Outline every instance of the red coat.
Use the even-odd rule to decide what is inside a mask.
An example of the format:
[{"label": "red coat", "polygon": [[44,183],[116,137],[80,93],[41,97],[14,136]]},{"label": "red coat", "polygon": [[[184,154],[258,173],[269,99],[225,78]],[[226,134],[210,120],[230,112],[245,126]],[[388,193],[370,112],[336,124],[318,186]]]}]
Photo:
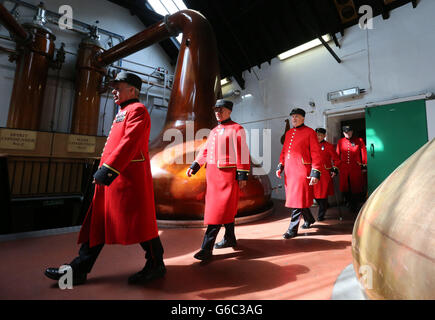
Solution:
[{"label": "red coat", "polygon": [[312,129],[304,125],[288,130],[286,134],[284,143],[280,157],[280,163],[284,165],[285,181],[286,201],[285,206],[291,208],[309,208],[313,203],[313,188],[309,184],[310,180],[309,178],[313,171],[321,172],[322,162],[320,152],[320,146],[317,137],[316,132]]},{"label": "red coat", "polygon": [[245,132],[242,126],[231,120],[215,127],[210,133],[206,143],[199,153],[195,161],[201,166],[206,162],[206,179],[207,185],[205,201],[204,224],[225,224],[233,222],[237,213],[238,202],[239,198],[239,186],[236,177],[238,173],[250,172],[250,159],[249,150],[247,145]]},{"label": "red coat", "polygon": [[326,198],[330,195],[334,195],[333,181],[330,175],[331,169],[338,166],[340,161],[333,145],[328,142],[324,140],[320,144],[321,155],[322,161],[321,175],[320,180],[317,184],[313,186],[315,199],[322,199]]},{"label": "red coat", "polygon": [[79,243],[88,242],[92,246],[103,243],[108,244],[121,244],[125,245],[143,242],[158,236],[154,200],[153,186],[148,149],[148,144],[150,129],[150,117],[144,105],[137,101],[126,106],[119,111],[114,121],[101,158],[100,165],[110,169],[118,175],[109,186],[96,185],[93,199],[79,234]]},{"label": "red coat", "polygon": [[340,159],[340,163],[339,167],[340,171],[340,191],[343,192],[359,193],[363,192],[365,183],[362,175],[361,166],[367,164],[367,152],[366,147],[362,138],[353,137],[350,139],[342,138],[338,141],[336,149]]}]

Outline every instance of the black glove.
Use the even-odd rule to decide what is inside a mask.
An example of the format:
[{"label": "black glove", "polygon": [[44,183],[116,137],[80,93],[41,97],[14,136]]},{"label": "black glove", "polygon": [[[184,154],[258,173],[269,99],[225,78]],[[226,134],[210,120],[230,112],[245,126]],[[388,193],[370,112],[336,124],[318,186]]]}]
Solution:
[{"label": "black glove", "polygon": [[236,176],[236,180],[239,181],[248,180],[248,174],[250,174],[246,171],[237,171]]},{"label": "black glove", "polygon": [[192,174],[195,175],[201,167],[195,160],[190,167],[191,170],[192,168]]},{"label": "black glove", "polygon": [[99,182],[107,186],[109,186],[118,175],[118,173],[103,165],[94,173],[93,177]]}]

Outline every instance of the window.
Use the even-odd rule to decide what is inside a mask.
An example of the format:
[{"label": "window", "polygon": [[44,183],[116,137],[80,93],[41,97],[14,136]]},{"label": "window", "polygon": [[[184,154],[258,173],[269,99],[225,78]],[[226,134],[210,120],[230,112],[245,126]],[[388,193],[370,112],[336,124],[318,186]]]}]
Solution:
[{"label": "window", "polygon": [[[188,9],[182,0],[148,0],[148,2],[151,6],[154,11],[164,16],[170,14],[172,14],[178,11]],[[179,43],[181,43],[182,35],[183,34],[181,34],[176,38]]]},{"label": "window", "polygon": [[[292,49],[278,55],[278,57],[281,61],[311,49],[315,47],[319,46],[323,43],[318,39],[314,39],[314,40]],[[332,37],[328,34],[323,36],[322,37],[325,42],[327,42],[332,41]]]}]

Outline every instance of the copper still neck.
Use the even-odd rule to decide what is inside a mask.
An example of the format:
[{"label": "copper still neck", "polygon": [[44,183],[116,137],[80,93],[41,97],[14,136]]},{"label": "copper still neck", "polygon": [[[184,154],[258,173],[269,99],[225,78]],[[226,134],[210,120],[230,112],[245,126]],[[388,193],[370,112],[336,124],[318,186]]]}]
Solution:
[{"label": "copper still neck", "polygon": [[212,28],[204,16],[193,10],[184,10],[166,17],[163,21],[159,22],[112,48],[96,56],[95,61],[97,65],[104,66],[169,37],[174,36],[181,32],[183,36],[178,57],[173,86],[164,127],[162,133],[153,141],[152,146],[156,146],[163,143],[161,136],[167,128],[177,128],[184,132],[187,121],[193,121],[195,131],[202,128],[212,128],[216,122],[210,110],[216,99],[221,94],[219,68],[216,43]]}]

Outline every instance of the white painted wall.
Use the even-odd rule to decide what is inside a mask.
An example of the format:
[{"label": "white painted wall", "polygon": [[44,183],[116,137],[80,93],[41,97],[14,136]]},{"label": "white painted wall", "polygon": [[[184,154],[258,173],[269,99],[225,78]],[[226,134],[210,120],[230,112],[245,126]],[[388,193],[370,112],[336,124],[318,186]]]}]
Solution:
[{"label": "white painted wall", "polygon": [[[374,30],[363,30],[356,26],[346,30],[341,42],[341,50],[331,43],[333,49],[343,61],[339,65],[325,48],[321,46],[284,61],[273,59],[271,65],[264,63],[261,68],[255,67],[252,73],[244,72],[246,87],[239,98],[231,98],[235,104],[232,117],[235,121],[242,123],[246,129],[262,127],[272,129],[272,170],[269,174],[273,187],[284,182],[275,177],[274,170],[279,160],[279,156],[282,146],[279,141],[285,126],[285,120],[293,107],[302,107],[307,111],[306,124],[313,128],[326,125],[325,110],[350,107],[402,97],[412,96],[429,91],[435,92],[435,44],[433,32],[435,28],[435,0],[422,0],[415,10],[410,4],[392,11],[388,20],[383,20],[381,16],[374,18]],[[367,93],[360,99],[339,103],[330,103],[326,98],[328,92],[355,86],[366,89]],[[284,199],[284,188],[274,192],[273,197]],[[234,81],[231,85],[224,87],[224,93],[234,89],[240,89]],[[435,116],[433,112],[428,114],[428,122],[435,123]],[[315,107],[308,106],[310,101],[315,101]],[[253,96],[240,98],[248,93]]]},{"label": "white painted wall", "polygon": [[[73,10],[73,18],[85,23],[94,24],[97,19],[99,22],[98,27],[128,38],[145,29],[144,25],[136,16],[132,16],[129,11],[115,4],[105,0],[95,0],[91,1],[79,0],[51,0],[44,2],[47,10],[58,12],[60,5],[70,5]],[[57,71],[50,69],[47,83],[42,120],[42,130],[50,131],[52,128],[51,121],[54,120],[53,131],[64,132],[69,132],[72,114],[71,113],[73,104],[76,55],[66,54],[66,61],[59,74],[60,79],[57,94],[55,90]],[[9,63],[7,54],[0,52],[0,92],[3,98],[0,107],[0,127],[6,126],[10,99],[15,71],[15,63]],[[161,67],[167,69],[171,75],[174,70],[166,54],[159,45],[154,45],[128,56],[125,59],[152,67]],[[108,135],[113,118],[117,110],[110,95],[107,100],[107,95],[102,95],[101,102],[98,135]],[[47,24],[48,28],[52,30],[56,37],[55,45],[58,49],[63,41],[66,45],[65,50],[72,53],[77,53],[79,44],[83,36],[73,32],[62,30],[52,24]],[[155,136],[162,128],[166,114],[166,110],[158,110],[154,109],[151,116],[152,121],[151,138]],[[152,73],[152,68],[142,67],[124,60],[121,66],[145,73]],[[19,7],[20,22],[31,19],[35,13],[24,7]],[[13,43],[0,39],[0,46],[14,48]],[[101,40],[106,49],[110,48],[108,44],[109,38],[102,34]],[[146,87],[144,84],[141,98],[142,102],[146,103]],[[0,26],[0,34],[10,36],[5,27]],[[35,5],[39,4],[40,0],[27,0],[26,2]],[[158,88],[150,90],[151,93],[160,94],[162,89]],[[12,3],[6,1],[5,5],[7,9],[12,9]],[[119,42],[114,38],[115,45]],[[56,95],[56,102],[53,100]]]},{"label": "white painted wall", "polygon": [[426,104],[426,113],[428,121],[428,139],[429,141],[435,138],[435,100],[428,100]]}]

